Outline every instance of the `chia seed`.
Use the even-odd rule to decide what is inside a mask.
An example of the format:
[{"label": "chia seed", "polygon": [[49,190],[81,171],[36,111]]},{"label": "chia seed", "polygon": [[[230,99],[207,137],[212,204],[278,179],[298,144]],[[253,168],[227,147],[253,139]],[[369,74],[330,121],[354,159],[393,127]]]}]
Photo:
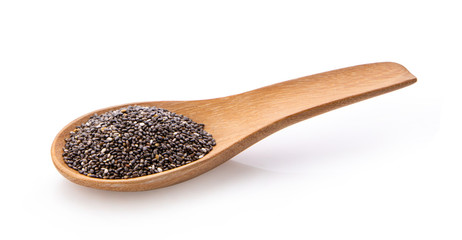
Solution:
[{"label": "chia seed", "polygon": [[70,137],[65,140],[65,146],[63,150],[63,157],[66,164],[71,168],[89,177],[108,179],[124,179],[144,176],[161,172],[190,163],[201,158],[211,151],[216,144],[212,136],[204,130],[204,124],[197,123],[182,115],[176,114],[165,109],[154,107],[131,106],[124,108],[107,112],[100,115],[94,114],[87,122],[83,123],[70,132]]}]

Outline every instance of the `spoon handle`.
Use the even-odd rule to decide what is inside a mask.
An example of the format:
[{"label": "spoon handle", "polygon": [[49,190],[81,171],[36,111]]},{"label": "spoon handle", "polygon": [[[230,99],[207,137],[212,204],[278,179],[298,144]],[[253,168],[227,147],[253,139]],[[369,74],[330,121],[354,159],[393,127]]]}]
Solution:
[{"label": "spoon handle", "polygon": [[[251,91],[219,99],[219,106],[237,109],[233,111],[222,111],[220,112],[234,112],[241,116],[235,116],[228,114],[222,116],[227,125],[233,124],[238,128],[242,129],[243,137],[250,132],[257,135],[256,141],[287,126],[314,116],[369,98],[404,87],[416,82],[416,77],[400,64],[388,62],[355,66],[327,72],[278,83]],[[242,122],[243,116],[245,116],[245,122]]]}]

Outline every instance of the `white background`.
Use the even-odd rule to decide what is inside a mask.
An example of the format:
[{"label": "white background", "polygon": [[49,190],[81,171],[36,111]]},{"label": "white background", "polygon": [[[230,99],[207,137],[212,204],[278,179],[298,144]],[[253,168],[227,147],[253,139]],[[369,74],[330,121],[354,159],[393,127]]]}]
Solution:
[{"label": "white background", "polygon": [[[1,239],[45,238],[50,239],[358,239],[462,239],[462,234],[461,91],[462,19],[457,1],[227,1],[0,1],[0,52],[1,116],[0,134],[1,158]],[[108,106],[139,101],[204,99],[234,94],[282,81],[339,68],[380,61],[394,61],[402,64],[419,79],[412,86],[322,115],[291,126],[267,138],[210,172],[184,183],[158,190],[130,193],[109,192],[82,187],[68,181],[55,170],[49,154],[52,141],[59,130],[72,120],[88,112]]]}]

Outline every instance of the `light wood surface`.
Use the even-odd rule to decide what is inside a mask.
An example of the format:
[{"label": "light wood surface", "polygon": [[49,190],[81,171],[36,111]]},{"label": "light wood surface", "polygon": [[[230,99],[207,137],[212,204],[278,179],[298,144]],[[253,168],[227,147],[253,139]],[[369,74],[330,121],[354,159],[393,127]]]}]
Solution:
[{"label": "light wood surface", "polygon": [[[397,63],[386,62],[362,65],[326,72],[279,83],[236,95],[213,99],[192,101],[174,101],[142,102],[120,105],[102,109],[89,113],[71,122],[60,131],[54,140],[51,151],[52,160],[58,171],[65,177],[75,183],[94,188],[117,191],[140,191],[169,186],[195,177],[216,167],[265,137],[287,126],[334,109],[404,87],[416,82],[416,78],[406,69]],[[183,166],[156,174],[124,180],[107,180],[87,177],[68,167],[64,162],[62,157],[64,140],[75,127],[88,120],[91,115],[121,108],[130,105],[155,106],[169,110],[189,117],[196,122],[205,124],[205,130],[212,134],[217,144],[211,152],[201,159]]]}]

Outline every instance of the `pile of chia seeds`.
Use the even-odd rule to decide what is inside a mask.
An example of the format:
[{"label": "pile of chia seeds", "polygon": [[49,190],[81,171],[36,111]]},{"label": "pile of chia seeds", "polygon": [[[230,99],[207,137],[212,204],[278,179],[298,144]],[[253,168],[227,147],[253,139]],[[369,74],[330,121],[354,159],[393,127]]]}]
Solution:
[{"label": "pile of chia seeds", "polygon": [[95,114],[89,120],[70,132],[70,137],[66,139],[63,156],[64,160],[68,166],[89,177],[108,179],[124,179],[138,177],[157,173],[187,164],[201,158],[212,150],[216,143],[212,136],[204,130],[204,125],[196,123],[183,115],[179,115],[164,109],[153,107],[131,106],[112,111],[99,115]]}]

